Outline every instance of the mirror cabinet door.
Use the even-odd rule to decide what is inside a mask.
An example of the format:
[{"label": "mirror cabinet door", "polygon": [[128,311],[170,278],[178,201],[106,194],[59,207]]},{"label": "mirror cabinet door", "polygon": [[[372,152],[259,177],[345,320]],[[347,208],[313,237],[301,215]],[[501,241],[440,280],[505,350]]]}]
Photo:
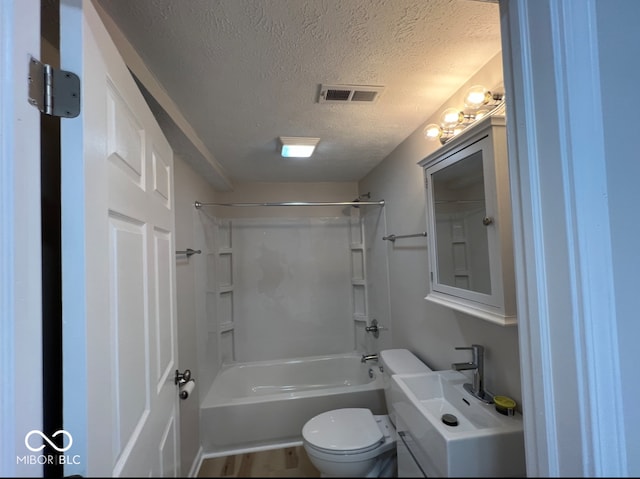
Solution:
[{"label": "mirror cabinet door", "polygon": [[432,189],[433,213],[435,217],[435,233],[437,268],[437,283],[483,294],[491,295],[491,285],[488,236],[486,221],[485,186],[483,168],[483,151],[479,150],[453,163],[434,171],[431,176]]}]

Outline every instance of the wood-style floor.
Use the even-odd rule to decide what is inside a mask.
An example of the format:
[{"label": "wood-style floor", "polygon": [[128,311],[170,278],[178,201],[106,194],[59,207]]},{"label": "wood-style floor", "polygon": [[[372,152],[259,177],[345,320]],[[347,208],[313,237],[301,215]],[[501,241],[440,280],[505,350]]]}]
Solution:
[{"label": "wood-style floor", "polygon": [[320,473],[309,460],[303,446],[298,446],[229,456],[207,459],[203,461],[197,477],[297,477],[301,478],[308,477],[320,477]]}]

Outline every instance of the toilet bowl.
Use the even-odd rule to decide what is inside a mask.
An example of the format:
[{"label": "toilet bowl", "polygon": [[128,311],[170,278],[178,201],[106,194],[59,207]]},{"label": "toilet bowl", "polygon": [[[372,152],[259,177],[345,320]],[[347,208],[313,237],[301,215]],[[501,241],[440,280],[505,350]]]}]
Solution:
[{"label": "toilet bowl", "polygon": [[369,475],[373,472],[377,472],[383,466],[385,453],[390,460],[395,450],[395,431],[387,416],[374,416],[370,410],[365,408],[346,408],[332,410],[315,416],[304,425],[303,430],[305,449],[312,463],[326,476],[359,477],[379,477],[379,474]]},{"label": "toilet bowl", "polygon": [[[342,408],[327,411],[315,416],[306,422],[302,430],[304,448],[310,460],[324,477],[395,477],[397,472],[396,455],[396,435],[393,415],[375,415],[367,408]],[[386,386],[392,374],[432,371],[406,348],[380,351],[379,359]],[[387,388],[385,385],[385,395],[389,401]]]}]

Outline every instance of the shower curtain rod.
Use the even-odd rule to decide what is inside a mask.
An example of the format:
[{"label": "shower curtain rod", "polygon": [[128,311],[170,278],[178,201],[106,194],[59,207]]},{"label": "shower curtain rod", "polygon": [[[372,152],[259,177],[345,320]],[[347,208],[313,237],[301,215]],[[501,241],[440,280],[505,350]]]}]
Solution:
[{"label": "shower curtain rod", "polygon": [[214,206],[237,207],[252,207],[275,206],[351,206],[358,207],[364,205],[372,205],[385,206],[385,200],[380,200],[378,201],[358,201],[336,202],[285,202],[263,203],[204,203],[197,201],[194,202],[195,209],[199,209],[203,206]]}]

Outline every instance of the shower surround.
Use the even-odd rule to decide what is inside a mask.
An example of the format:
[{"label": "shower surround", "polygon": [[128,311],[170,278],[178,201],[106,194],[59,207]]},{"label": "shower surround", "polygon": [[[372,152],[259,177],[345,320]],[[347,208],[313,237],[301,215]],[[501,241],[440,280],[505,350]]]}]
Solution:
[{"label": "shower surround", "polygon": [[[385,254],[386,244],[381,239],[385,232],[384,207],[370,206],[331,208],[333,216],[319,214],[321,207],[309,206],[315,213],[286,216],[279,212],[270,217],[265,211],[254,217],[244,211],[230,218],[236,208],[215,207],[194,209],[195,238],[205,260],[196,265],[197,298],[202,298],[197,309],[201,420],[201,437],[205,455],[300,440],[301,427],[307,419],[328,407],[368,407],[384,413],[383,392],[372,367],[373,378],[369,377],[369,366],[359,363],[362,352],[375,352],[390,341],[386,332],[378,340],[364,330],[370,320],[369,303],[380,319],[388,325],[388,291],[386,271],[378,268],[371,272],[375,285],[368,279],[367,254]],[[232,376],[252,393],[228,396],[227,386]],[[236,427],[249,417],[259,435],[239,433]],[[272,424],[294,424],[285,431]],[[247,372],[254,371],[267,375],[262,379]],[[270,394],[255,394],[266,387],[270,388]]]},{"label": "shower surround", "polygon": [[351,317],[351,280],[349,228],[350,217],[342,218],[264,218],[231,220],[234,252],[234,285],[235,350],[235,359],[243,362],[337,353],[354,350],[354,332]]}]

